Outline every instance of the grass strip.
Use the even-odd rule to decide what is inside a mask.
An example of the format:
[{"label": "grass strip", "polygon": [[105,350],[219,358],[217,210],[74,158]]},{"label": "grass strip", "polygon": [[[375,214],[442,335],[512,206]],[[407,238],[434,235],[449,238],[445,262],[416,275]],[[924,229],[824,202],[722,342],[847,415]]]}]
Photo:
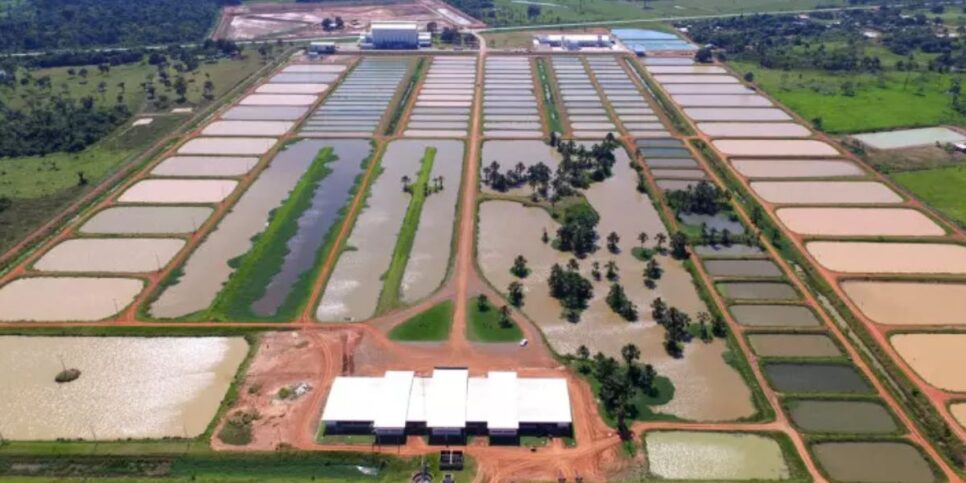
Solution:
[{"label": "grass strip", "polygon": [[381,313],[398,305],[399,304],[401,284],[419,225],[423,205],[427,195],[426,188],[430,179],[433,164],[437,151],[435,147],[428,147],[421,161],[420,171],[414,183],[410,185],[411,199],[400,230],[394,250],[390,266],[383,276],[383,286],[377,306],[377,313]]},{"label": "grass strip", "polygon": [[236,271],[214,302],[209,314],[212,320],[247,320],[260,318],[251,312],[251,305],[263,296],[268,285],[277,273],[289,251],[287,243],[299,230],[298,221],[302,214],[311,206],[315,191],[320,182],[332,171],[327,164],[335,158],[330,146],[320,151],[305,174],[295,186],[286,200],[279,208],[273,211],[269,225],[263,233],[257,236],[253,247],[248,253],[229,263],[238,266]]},{"label": "grass strip", "polygon": [[425,64],[425,58],[420,58],[417,63],[415,68],[410,78],[406,88],[395,107],[390,119],[384,131],[384,135],[390,135],[394,134],[405,110],[410,97],[411,97],[420,78]]},{"label": "grass strip", "polygon": [[544,108],[547,114],[550,130],[553,132],[564,133],[563,125],[556,103],[551,82],[548,76],[544,59],[538,58],[536,62],[538,74],[544,97]]},{"label": "grass strip", "polygon": [[446,300],[407,320],[393,328],[388,334],[389,339],[397,341],[410,342],[445,341],[449,337],[453,315],[453,304],[452,300]]},{"label": "grass strip", "polygon": [[[401,457],[363,452],[325,452],[298,452],[290,451],[233,453],[218,453],[206,448],[203,452],[186,452],[170,448],[168,452],[149,456],[135,455],[78,454],[72,456],[50,455],[0,456],[0,473],[5,481],[88,481],[92,479],[111,478],[126,482],[177,481],[320,481],[335,483],[363,481],[384,482],[408,481],[420,468],[424,459],[432,475],[441,474],[437,458]],[[461,480],[466,480],[477,471],[475,462],[467,455],[463,472],[452,472]]]}]

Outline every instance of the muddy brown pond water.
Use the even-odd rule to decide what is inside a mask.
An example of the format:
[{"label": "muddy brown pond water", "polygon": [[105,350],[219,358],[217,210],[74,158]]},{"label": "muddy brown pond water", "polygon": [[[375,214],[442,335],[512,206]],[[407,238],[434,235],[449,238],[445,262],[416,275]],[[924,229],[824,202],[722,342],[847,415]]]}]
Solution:
[{"label": "muddy brown pond water", "polygon": [[[91,439],[103,440],[194,437],[204,432],[217,410],[247,351],[248,345],[243,338],[201,337],[166,338],[104,337],[34,337],[0,336],[0,367],[6,368],[0,375],[0,389],[5,395],[0,401],[0,427],[6,439],[20,440]],[[62,370],[61,359],[66,366],[81,370],[81,376],[73,382],[58,385],[53,379]]]}]

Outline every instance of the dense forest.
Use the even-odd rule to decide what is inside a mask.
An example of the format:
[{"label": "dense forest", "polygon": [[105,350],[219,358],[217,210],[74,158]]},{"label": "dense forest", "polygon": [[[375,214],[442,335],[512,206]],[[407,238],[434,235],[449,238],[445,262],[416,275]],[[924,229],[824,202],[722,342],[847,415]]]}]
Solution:
[{"label": "dense forest", "polygon": [[0,52],[8,52],[112,46],[153,45],[202,40],[216,20],[222,5],[239,4],[239,0],[25,0],[16,4],[7,3],[0,17]]},{"label": "dense forest", "polygon": [[77,152],[104,136],[128,118],[130,114],[124,104],[118,104],[113,107],[97,107],[92,97],[77,99],[61,96],[52,96],[26,109],[16,110],[0,105],[0,156],[24,156],[44,154],[52,152]]},{"label": "dense forest", "polygon": [[[875,52],[869,53],[863,47],[873,45],[872,39],[881,39],[881,45],[892,54],[911,58],[896,64],[897,70],[916,70],[925,69],[942,72],[966,68],[966,46],[963,39],[966,30],[963,25],[951,30],[938,15],[945,13],[946,7],[934,7],[930,14],[919,12],[912,14],[895,7],[881,7],[877,9],[834,12],[813,12],[807,17],[792,15],[753,15],[702,21],[688,25],[690,36],[699,43],[712,45],[730,57],[758,62],[763,67],[780,69],[817,68],[830,72],[876,72],[883,69],[882,59]],[[930,54],[928,62],[915,60],[915,53]]]}]

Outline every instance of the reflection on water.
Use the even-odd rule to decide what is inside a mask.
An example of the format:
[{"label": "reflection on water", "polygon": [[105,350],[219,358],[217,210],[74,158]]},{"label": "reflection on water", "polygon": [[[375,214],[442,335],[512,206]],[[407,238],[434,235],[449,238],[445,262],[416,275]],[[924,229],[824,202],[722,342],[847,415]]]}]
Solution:
[{"label": "reflection on water", "polygon": [[331,171],[317,184],[311,204],[299,217],[297,231],[287,244],[288,251],[278,273],[272,279],[266,288],[263,296],[252,305],[253,312],[262,316],[274,315],[280,306],[290,297],[293,286],[303,275],[311,270],[317,261],[318,250],[326,239],[344,205],[349,200],[356,177],[362,173],[362,161],[371,151],[369,141],[360,140],[303,140],[288,147],[285,155],[300,156],[313,160],[320,150],[330,147],[335,158],[326,163]]},{"label": "reflection on water", "polygon": [[[243,338],[26,337],[0,337],[0,431],[6,439],[25,440],[50,440],[60,438],[76,438],[105,440],[129,438],[193,437],[202,433],[209,424],[247,351],[247,344]],[[58,384],[53,379],[62,369],[61,360],[67,367],[81,369],[81,377],[72,383]]]}]

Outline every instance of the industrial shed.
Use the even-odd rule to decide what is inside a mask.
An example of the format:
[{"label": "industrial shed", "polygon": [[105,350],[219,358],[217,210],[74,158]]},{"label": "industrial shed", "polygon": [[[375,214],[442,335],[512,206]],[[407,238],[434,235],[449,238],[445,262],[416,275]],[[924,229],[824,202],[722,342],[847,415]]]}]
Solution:
[{"label": "industrial shed", "polygon": [[507,437],[536,434],[571,435],[572,421],[570,399],[566,380],[562,378],[519,378],[516,372],[489,372],[486,377],[470,377],[467,368],[438,368],[428,377],[416,376],[413,371],[389,371],[382,377],[336,377],[328,396],[322,418],[327,433],[375,434],[380,437],[400,437],[410,434],[427,434],[434,437],[461,437],[471,434]]}]

